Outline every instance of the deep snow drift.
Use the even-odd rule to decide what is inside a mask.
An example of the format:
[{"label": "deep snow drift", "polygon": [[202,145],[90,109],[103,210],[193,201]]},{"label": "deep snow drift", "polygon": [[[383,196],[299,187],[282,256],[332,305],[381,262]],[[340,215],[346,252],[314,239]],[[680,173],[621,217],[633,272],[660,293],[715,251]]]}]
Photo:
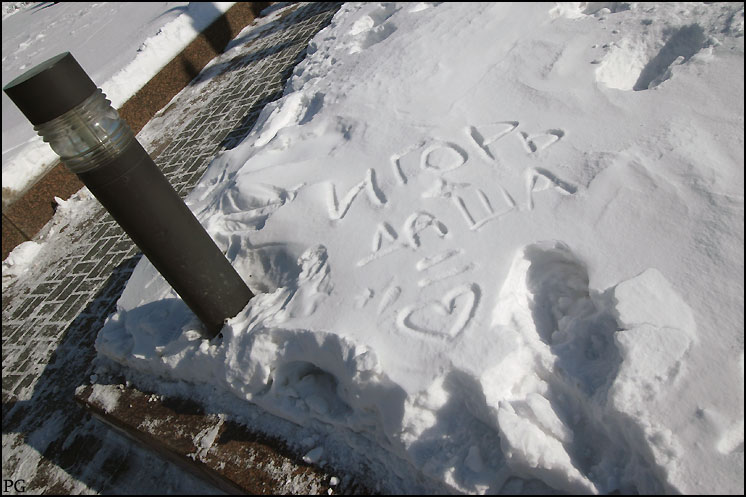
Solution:
[{"label": "deep snow drift", "polygon": [[195,318],[144,258],[96,342],[100,355],[124,366],[132,374],[157,378],[164,390],[176,384],[204,400],[228,394],[230,413],[240,417],[250,403],[318,434],[313,439],[288,442],[309,449],[308,460],[329,462],[350,473],[364,471],[386,491],[537,492],[743,493],[743,4],[346,4],[310,45],[306,60],[297,67],[281,100],[266,107],[255,128],[241,145],[217,158],[187,201],[257,296],[211,342],[200,340]]}]

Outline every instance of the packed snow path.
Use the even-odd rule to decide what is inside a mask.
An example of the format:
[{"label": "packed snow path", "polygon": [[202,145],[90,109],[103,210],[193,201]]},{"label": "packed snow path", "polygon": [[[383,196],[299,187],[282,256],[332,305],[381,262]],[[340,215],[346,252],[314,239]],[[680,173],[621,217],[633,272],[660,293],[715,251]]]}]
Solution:
[{"label": "packed snow path", "polygon": [[[84,413],[73,401],[74,387],[92,381],[95,334],[113,307],[140,256],[128,238],[85,189],[67,202],[61,202],[56,216],[34,242],[28,242],[15,251],[3,266],[3,479],[23,482],[26,493],[211,493],[211,488],[131,444]],[[261,20],[259,28],[247,28],[232,42],[233,49],[217,59],[137,136],[180,193],[185,194],[195,185],[214,156],[235,146],[249,132],[263,106],[281,96],[285,80],[302,56],[311,37],[328,23],[339,4],[303,5],[279,12]]]}]

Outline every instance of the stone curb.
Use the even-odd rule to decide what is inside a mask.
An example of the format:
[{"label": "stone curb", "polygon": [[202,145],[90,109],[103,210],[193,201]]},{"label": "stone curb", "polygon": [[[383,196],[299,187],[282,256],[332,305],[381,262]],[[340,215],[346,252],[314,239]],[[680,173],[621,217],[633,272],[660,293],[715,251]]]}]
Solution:
[{"label": "stone curb", "polygon": [[[221,415],[205,413],[200,405],[185,399],[165,397],[161,395],[141,391],[131,386],[98,383],[79,387],[75,397],[77,402],[102,422],[193,474],[202,478],[228,494],[252,494],[269,495],[305,494],[330,495],[334,493],[349,495],[372,495],[369,490],[346,477],[335,483],[330,473],[315,464],[304,462],[299,455],[284,446],[282,441],[269,438]],[[100,392],[105,392],[104,397],[117,399],[116,405],[102,401]]]}]

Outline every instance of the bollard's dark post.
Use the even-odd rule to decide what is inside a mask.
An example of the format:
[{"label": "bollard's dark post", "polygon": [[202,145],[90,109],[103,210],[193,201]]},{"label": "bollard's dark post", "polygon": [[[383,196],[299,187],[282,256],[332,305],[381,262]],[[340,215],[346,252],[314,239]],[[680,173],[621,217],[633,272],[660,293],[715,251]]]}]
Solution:
[{"label": "bollard's dark post", "polygon": [[148,259],[205,325],[207,339],[216,336],[227,318],[235,316],[254,295],[136,139],[130,129],[70,53],[65,52],[31,69],[8,84],[4,90],[71,171],[77,175],[133,240]]}]

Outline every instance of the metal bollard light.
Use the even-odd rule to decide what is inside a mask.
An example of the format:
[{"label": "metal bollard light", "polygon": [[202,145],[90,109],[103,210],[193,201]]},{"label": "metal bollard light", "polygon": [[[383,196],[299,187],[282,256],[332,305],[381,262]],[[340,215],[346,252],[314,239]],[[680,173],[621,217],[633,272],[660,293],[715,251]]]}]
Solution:
[{"label": "metal bollard light", "polygon": [[204,324],[207,338],[216,337],[226,320],[241,311],[253,294],[138,141],[128,126],[70,53],[65,52],[38,65],[12,81],[3,89],[68,168],[76,174],[131,238],[147,258]]}]

